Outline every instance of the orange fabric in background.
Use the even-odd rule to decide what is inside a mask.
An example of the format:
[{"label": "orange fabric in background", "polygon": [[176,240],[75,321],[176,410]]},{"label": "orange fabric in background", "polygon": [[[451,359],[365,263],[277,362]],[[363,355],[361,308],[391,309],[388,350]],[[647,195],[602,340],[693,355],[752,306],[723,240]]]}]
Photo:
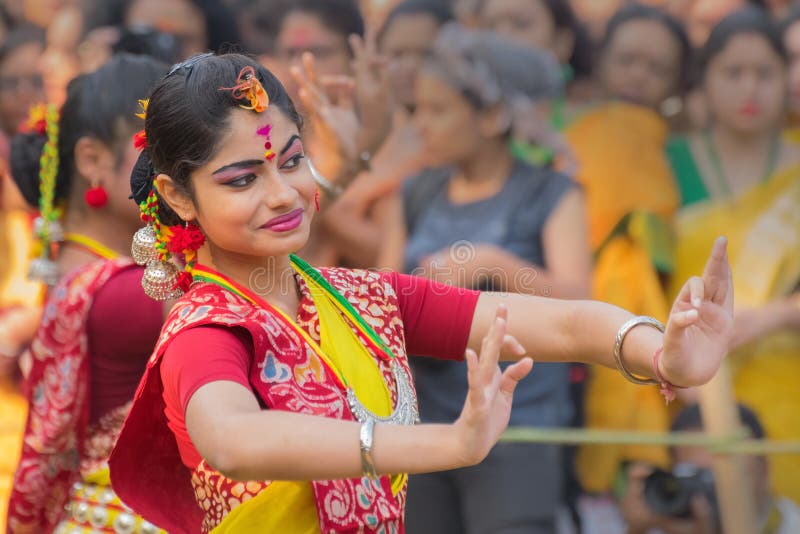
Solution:
[{"label": "orange fabric in background", "polygon": [[[569,126],[564,133],[580,165],[576,179],[583,185],[586,195],[590,242],[595,258],[593,278],[593,298],[616,304],[637,314],[650,315],[665,321],[670,308],[654,264],[656,256],[668,257],[672,254],[669,240],[662,240],[659,254],[653,254],[653,226],[638,223],[648,218],[655,219],[665,227],[669,225],[678,205],[678,196],[664,149],[668,134],[667,124],[659,115],[648,109],[624,103],[612,103],[591,110]],[[628,382],[615,370],[593,367],[585,394],[586,426],[590,428],[650,431],[668,431],[670,416],[656,387],[637,386]],[[580,447],[576,461],[578,477],[586,490],[592,492],[609,492],[622,461],[638,460],[664,466],[669,460],[664,447],[617,445]],[[632,213],[636,222],[620,225]]]},{"label": "orange fabric in background", "polygon": [[590,242],[593,251],[597,251],[611,231],[624,216],[633,211],[647,211],[668,219],[674,215],[679,202],[670,167],[663,151],[669,133],[667,123],[656,113],[646,108],[624,103],[613,103],[589,111],[567,128],[564,133],[579,163],[577,179],[585,189],[588,210]]}]

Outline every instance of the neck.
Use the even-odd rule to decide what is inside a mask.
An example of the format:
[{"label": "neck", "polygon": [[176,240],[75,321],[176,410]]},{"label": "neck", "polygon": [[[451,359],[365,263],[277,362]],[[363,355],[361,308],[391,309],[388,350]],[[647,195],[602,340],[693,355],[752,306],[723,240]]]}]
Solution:
[{"label": "neck", "polygon": [[221,251],[210,244],[200,249],[198,256],[199,263],[211,266],[220,273],[248,289],[272,305],[279,308],[290,316],[296,315],[299,303],[298,290],[294,275],[294,271],[288,255],[272,256],[264,258],[233,254]]},{"label": "neck", "polygon": [[456,179],[477,186],[481,184],[487,185],[505,180],[510,173],[514,161],[506,140],[501,138],[493,141],[484,142],[481,147],[457,165]]},{"label": "neck", "polygon": [[86,208],[86,210],[68,210],[64,226],[65,232],[80,234],[97,241],[122,256],[130,256],[131,241],[134,233],[138,229],[120,218],[101,211]]},{"label": "neck", "polygon": [[728,154],[755,153],[764,151],[769,149],[777,134],[772,130],[767,130],[756,132],[742,132],[720,125],[715,125],[711,130],[712,137],[719,151]]}]

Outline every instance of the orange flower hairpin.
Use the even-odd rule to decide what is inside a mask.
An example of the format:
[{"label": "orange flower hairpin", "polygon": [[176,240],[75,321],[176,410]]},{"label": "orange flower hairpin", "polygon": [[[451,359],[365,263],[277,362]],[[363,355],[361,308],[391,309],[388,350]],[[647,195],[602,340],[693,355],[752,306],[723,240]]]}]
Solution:
[{"label": "orange flower hairpin", "polygon": [[221,90],[228,90],[232,92],[232,96],[237,100],[244,99],[248,101],[248,105],[240,105],[241,108],[259,113],[266,111],[269,106],[269,96],[257,76],[252,66],[246,66],[240,72],[237,78],[237,85],[229,88],[221,88]]}]

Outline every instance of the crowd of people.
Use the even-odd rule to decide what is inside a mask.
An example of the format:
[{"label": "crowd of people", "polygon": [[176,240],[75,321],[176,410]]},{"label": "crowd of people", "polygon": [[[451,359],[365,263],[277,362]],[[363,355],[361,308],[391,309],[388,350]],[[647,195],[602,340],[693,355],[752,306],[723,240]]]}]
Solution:
[{"label": "crowd of people", "polygon": [[[6,0],[0,7],[0,521],[9,534],[52,532],[185,532],[634,533],[723,533],[708,450],[641,445],[581,445],[497,442],[506,426],[661,432],[703,429],[698,400],[721,364],[731,382],[743,426],[757,439],[800,440],[800,396],[794,383],[800,366],[800,5],[781,0]],[[746,467],[760,532],[786,534],[800,531],[800,453],[747,458]],[[665,478],[689,494],[681,507],[657,491]]]}]

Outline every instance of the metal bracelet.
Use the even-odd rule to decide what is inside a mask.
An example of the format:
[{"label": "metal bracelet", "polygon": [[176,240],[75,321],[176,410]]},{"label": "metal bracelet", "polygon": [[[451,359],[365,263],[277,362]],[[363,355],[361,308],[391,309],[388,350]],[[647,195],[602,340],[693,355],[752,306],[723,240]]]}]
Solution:
[{"label": "metal bracelet", "polygon": [[371,452],[373,443],[373,439],[375,420],[371,418],[367,418],[362,424],[360,430],[360,445],[362,472],[362,476],[372,479],[378,478]]},{"label": "metal bracelet", "polygon": [[311,160],[308,160],[308,165],[315,182],[319,187],[330,199],[335,199],[345,191],[342,187],[332,183],[324,176],[321,173],[316,167]]},{"label": "metal bracelet", "polygon": [[644,379],[634,376],[625,366],[622,359],[622,345],[625,338],[631,329],[639,325],[645,325],[656,329],[663,333],[666,329],[661,322],[654,318],[646,316],[638,316],[629,320],[623,324],[617,333],[615,340],[614,351],[614,358],[616,366],[620,373],[629,381],[638,385],[658,385],[659,381],[652,379]]}]

